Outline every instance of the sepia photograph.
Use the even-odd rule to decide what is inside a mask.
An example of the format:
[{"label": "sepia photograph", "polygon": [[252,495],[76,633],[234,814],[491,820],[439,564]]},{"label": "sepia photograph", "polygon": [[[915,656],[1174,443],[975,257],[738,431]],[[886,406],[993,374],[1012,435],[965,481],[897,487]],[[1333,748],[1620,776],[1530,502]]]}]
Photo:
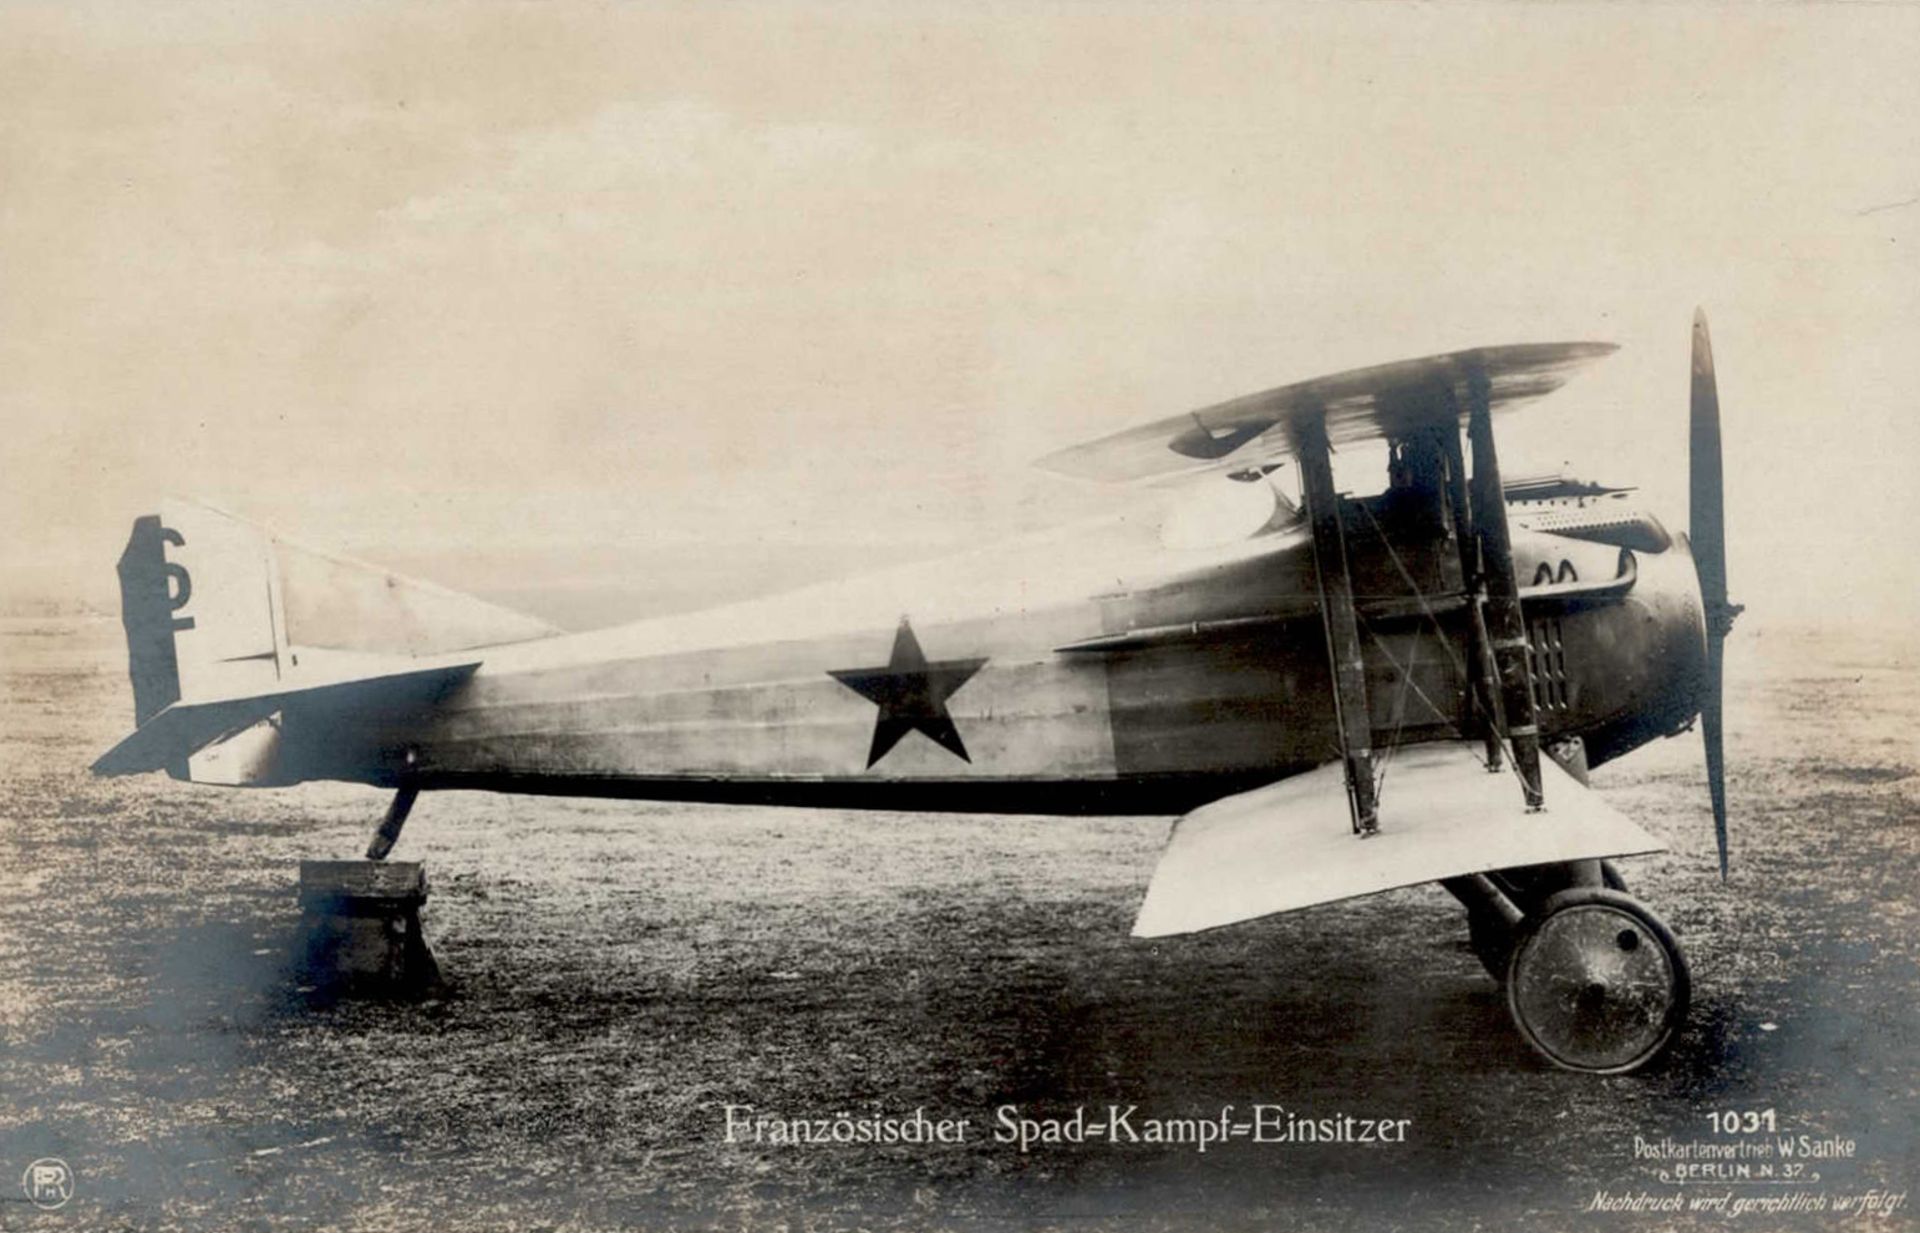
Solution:
[{"label": "sepia photograph", "polygon": [[904,2],[19,3],[0,20],[0,1230],[904,1230],[1912,1230],[1920,1155],[1920,623],[1920,4]]}]

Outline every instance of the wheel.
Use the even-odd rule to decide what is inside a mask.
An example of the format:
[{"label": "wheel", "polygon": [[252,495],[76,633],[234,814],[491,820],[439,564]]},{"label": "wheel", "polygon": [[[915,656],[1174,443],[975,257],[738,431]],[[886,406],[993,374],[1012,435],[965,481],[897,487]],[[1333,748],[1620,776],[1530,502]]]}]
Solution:
[{"label": "wheel", "polygon": [[1690,994],[1690,975],[1673,934],[1647,907],[1622,892],[1589,887],[1560,891],[1522,922],[1508,962],[1506,985],[1508,1007],[1520,1032],[1546,1059],[1565,1069],[1598,1074],[1626,1073],[1653,1061],[1671,1042],[1686,1012]]}]

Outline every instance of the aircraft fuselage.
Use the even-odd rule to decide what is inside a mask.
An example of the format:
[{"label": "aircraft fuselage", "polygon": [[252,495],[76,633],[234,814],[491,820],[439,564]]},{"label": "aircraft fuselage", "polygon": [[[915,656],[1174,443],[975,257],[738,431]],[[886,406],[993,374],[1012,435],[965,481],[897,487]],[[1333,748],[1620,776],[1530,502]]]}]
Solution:
[{"label": "aircraft fuselage", "polygon": [[[1339,756],[1308,533],[1286,520],[1247,539],[1176,553],[1124,521],[1039,537],[1016,546],[692,614],[485,650],[482,667],[424,711],[395,716],[344,747],[323,710],[284,716],[277,777],[670,799],[1049,813],[1171,813]],[[1525,592],[1536,698],[1546,741],[1583,737],[1595,764],[1683,726],[1695,712],[1702,639],[1697,583],[1684,547],[1628,556],[1608,545],[1515,530],[1518,576],[1559,580]],[[1390,495],[1348,505],[1349,548],[1363,627],[1371,718],[1376,748],[1468,730],[1473,724],[1457,551],[1444,537],[1427,544],[1405,533],[1432,520],[1398,517]]]}]

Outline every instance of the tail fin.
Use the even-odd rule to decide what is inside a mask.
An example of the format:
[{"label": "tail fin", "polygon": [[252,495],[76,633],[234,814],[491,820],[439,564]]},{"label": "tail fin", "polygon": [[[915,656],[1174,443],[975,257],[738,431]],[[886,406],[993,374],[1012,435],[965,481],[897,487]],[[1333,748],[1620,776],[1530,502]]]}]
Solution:
[{"label": "tail fin", "polygon": [[[453,591],[354,561],[309,550],[209,506],[167,499],[158,514],[137,518],[118,564],[136,722],[142,726],[173,704],[283,693],[308,681],[391,674],[409,659],[549,636],[560,632],[543,622]],[[183,756],[165,767],[178,778],[189,777]]]},{"label": "tail fin", "polygon": [[166,500],[160,514],[137,519],[118,567],[137,723],[143,724],[174,701],[269,688],[291,665],[270,540],[256,528],[205,507]]}]

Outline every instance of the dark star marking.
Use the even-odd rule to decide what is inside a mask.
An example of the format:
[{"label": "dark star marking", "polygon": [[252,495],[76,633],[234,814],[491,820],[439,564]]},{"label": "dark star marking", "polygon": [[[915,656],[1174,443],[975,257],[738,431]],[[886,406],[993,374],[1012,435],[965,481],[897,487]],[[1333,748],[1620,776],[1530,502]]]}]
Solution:
[{"label": "dark star marking", "polygon": [[876,704],[879,709],[867,765],[869,770],[909,733],[917,730],[965,761],[971,761],[947,708],[947,700],[989,660],[982,658],[928,662],[907,619],[903,617],[897,629],[889,664],[879,667],[830,671],[831,676]]}]

